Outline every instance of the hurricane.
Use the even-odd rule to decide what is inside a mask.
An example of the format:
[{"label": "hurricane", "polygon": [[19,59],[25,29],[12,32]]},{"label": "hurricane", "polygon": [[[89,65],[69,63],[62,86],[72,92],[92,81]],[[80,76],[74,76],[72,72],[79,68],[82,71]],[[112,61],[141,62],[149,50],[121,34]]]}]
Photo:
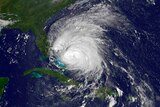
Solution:
[{"label": "hurricane", "polygon": [[[95,88],[103,86],[108,87],[112,87],[118,91],[119,93],[118,99],[114,97],[105,97],[111,101],[107,106],[111,107],[117,104],[117,106],[134,106],[135,102],[139,107],[152,107],[154,104],[154,95],[153,90],[149,82],[142,78],[139,78],[139,68],[130,59],[123,51],[118,45],[119,42],[113,42],[119,39],[124,43],[128,43],[130,38],[134,38],[134,44],[139,42],[139,37],[135,34],[137,33],[136,29],[129,20],[123,13],[120,9],[110,2],[103,0],[96,2],[88,0],[83,0],[79,1],[67,8],[68,13],[62,12],[64,15],[60,18],[54,21],[50,27],[48,35],[50,65],[56,66],[60,69],[68,71],[76,77],[80,78],[84,77],[85,79],[90,80],[97,81],[95,85],[90,86],[91,84],[86,85],[83,88],[78,90],[82,93],[80,90],[84,90],[87,88],[94,90],[88,94],[87,97],[92,96],[93,101],[95,94]],[[122,97],[128,102],[122,105]],[[86,98],[86,94],[82,97]],[[124,38],[129,38],[129,39],[122,39]],[[129,93],[125,93],[126,90]],[[103,78],[105,75],[105,79]],[[124,86],[128,88],[124,88]],[[83,101],[83,105],[85,101]],[[114,30],[115,32],[111,31]]]},{"label": "hurricane", "polygon": [[[51,57],[56,56],[56,58],[59,58],[62,63],[66,66],[66,69],[70,70],[73,72],[79,71],[77,73],[78,76],[82,75],[91,78],[96,77],[100,77],[105,67],[106,68],[107,67],[104,59],[104,55],[108,55],[106,51],[109,44],[107,44],[107,40],[105,39],[104,34],[107,30],[103,28],[103,25],[112,26],[116,26],[117,27],[119,23],[123,22],[124,18],[124,17],[119,14],[112,14],[112,9],[110,5],[101,4],[97,4],[99,5],[96,5],[91,8],[86,12],[75,16],[71,15],[70,18],[63,18],[52,25],[51,30],[49,34],[50,52]],[[53,30],[56,29],[56,31]]]}]

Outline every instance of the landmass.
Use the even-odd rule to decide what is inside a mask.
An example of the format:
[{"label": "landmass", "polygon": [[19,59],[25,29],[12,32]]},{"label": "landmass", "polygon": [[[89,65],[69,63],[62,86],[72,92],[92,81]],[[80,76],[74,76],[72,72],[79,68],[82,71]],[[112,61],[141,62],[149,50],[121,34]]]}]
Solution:
[{"label": "landmass", "polygon": [[36,41],[37,45],[41,52],[45,55],[47,55],[48,48],[47,39],[46,33],[43,28],[47,20],[57,12],[75,2],[75,0],[36,0],[0,0],[0,19],[11,21],[14,22],[6,27],[9,28],[18,28],[22,30],[22,31],[26,31],[31,30],[36,36]]},{"label": "landmass", "polygon": [[100,87],[98,90],[97,88],[96,95],[100,100],[104,101],[107,95],[108,96],[117,97],[118,96],[118,92],[117,91],[107,87]]},{"label": "landmass", "polygon": [[5,88],[9,81],[9,78],[5,77],[0,77],[0,100],[4,92]]},{"label": "landmass", "polygon": [[47,75],[57,79],[58,80],[62,83],[64,83],[66,85],[76,85],[76,86],[80,85],[80,83],[76,81],[71,79],[68,77],[57,71],[54,71],[47,68],[34,68],[29,70],[28,70],[24,72],[24,76],[30,75],[35,78],[41,78],[43,74],[44,75]]}]

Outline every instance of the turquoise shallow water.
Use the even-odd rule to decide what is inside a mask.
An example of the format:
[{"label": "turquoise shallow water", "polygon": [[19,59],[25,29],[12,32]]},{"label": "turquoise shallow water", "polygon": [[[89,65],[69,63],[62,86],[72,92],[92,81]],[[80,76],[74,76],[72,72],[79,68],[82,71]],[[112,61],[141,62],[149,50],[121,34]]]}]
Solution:
[{"label": "turquoise shallow water", "polygon": [[44,76],[36,72],[33,72],[31,73],[32,77],[39,78],[40,78]]},{"label": "turquoise shallow water", "polygon": [[58,66],[60,68],[65,68],[66,67],[64,63],[63,64],[59,58],[56,58],[54,62],[56,66]]}]

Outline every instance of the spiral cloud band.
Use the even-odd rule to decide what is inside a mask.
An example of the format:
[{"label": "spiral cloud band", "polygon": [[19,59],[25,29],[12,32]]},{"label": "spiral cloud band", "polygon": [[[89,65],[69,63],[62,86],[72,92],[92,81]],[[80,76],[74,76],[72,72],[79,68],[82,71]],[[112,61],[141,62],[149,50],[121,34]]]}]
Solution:
[{"label": "spiral cloud band", "polygon": [[[107,31],[103,26],[114,27],[120,28],[120,24],[125,22],[123,22],[125,18],[121,15],[118,13],[112,11],[116,10],[114,9],[109,5],[104,3],[101,3],[94,5],[88,10],[84,12],[82,12],[78,14],[74,14],[70,13],[70,16],[64,17],[57,21],[51,26],[49,34],[50,52],[50,59],[54,58],[55,56],[54,60],[50,60],[52,64],[58,57],[60,63],[65,65],[66,69],[77,73],[78,76],[86,76],[90,78],[93,77],[100,77],[104,69],[104,67],[107,67],[104,58],[104,54],[107,54],[106,50],[108,45],[106,39],[102,39],[104,38],[104,32],[108,32]],[[69,8],[75,9],[73,8],[77,6],[76,4],[72,6]]]}]

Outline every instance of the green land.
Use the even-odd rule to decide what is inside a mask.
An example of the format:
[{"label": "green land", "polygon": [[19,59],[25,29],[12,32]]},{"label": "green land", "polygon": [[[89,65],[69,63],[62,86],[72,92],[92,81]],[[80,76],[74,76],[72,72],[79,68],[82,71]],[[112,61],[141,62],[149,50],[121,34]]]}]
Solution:
[{"label": "green land", "polygon": [[9,78],[5,77],[0,77],[0,98],[2,96],[5,89],[5,87],[8,83],[9,82]]},{"label": "green land", "polygon": [[40,78],[42,74],[43,75],[47,75],[57,79],[58,80],[62,83],[66,85],[76,85],[77,86],[81,84],[79,83],[78,82],[71,79],[61,73],[57,71],[53,71],[47,68],[34,68],[29,70],[28,70],[24,72],[24,76],[31,75],[32,75],[33,78]]},{"label": "green land", "polygon": [[110,88],[106,87],[99,87],[101,88],[97,89],[96,94],[97,97],[103,101],[104,99],[105,101],[106,96],[110,96],[117,97],[118,96],[118,92]]},{"label": "green land", "polygon": [[36,40],[37,45],[41,52],[45,55],[47,55],[48,47],[47,39],[45,31],[43,29],[45,24],[47,20],[57,12],[75,2],[75,0],[58,0],[57,2],[53,2],[56,0],[0,0],[0,19],[16,21],[15,23],[9,26],[6,27],[9,28],[18,28],[24,31],[32,30],[33,33],[35,33],[37,39]]}]

